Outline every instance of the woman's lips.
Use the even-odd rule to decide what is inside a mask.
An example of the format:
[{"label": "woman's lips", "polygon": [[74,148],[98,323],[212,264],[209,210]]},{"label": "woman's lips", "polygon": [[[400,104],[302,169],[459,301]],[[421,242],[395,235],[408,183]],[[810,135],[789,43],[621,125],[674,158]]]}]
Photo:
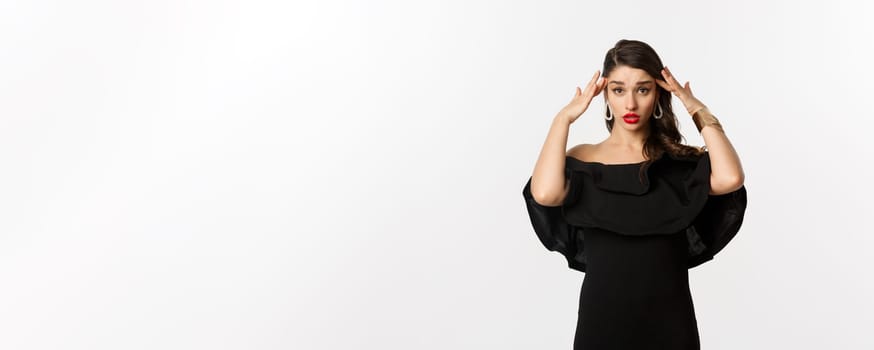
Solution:
[{"label": "woman's lips", "polygon": [[640,118],[637,114],[629,112],[623,116],[623,120],[627,123],[632,124],[634,124],[638,122]]}]

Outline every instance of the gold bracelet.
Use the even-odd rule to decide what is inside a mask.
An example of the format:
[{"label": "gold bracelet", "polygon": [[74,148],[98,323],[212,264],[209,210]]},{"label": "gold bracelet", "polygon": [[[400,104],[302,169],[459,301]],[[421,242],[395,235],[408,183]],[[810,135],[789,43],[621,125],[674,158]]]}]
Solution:
[{"label": "gold bracelet", "polygon": [[701,132],[704,127],[710,126],[724,133],[724,130],[719,122],[713,114],[709,110],[709,109],[705,107],[697,110],[692,116],[692,118],[699,132]]}]

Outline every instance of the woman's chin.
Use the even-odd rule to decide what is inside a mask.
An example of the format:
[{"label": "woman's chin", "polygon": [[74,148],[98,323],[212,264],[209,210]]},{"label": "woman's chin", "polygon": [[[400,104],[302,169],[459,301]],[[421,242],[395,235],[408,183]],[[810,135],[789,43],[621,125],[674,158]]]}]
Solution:
[{"label": "woman's chin", "polygon": [[630,131],[642,129],[642,128],[646,127],[647,121],[643,119],[639,119],[635,121],[631,122],[627,121],[623,119],[619,119],[619,123],[621,123],[623,128]]}]

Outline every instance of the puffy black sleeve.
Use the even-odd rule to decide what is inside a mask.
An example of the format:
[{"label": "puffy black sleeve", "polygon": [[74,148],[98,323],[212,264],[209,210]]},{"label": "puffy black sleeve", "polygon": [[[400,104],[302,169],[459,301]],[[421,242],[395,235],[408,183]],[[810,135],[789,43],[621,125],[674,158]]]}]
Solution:
[{"label": "puffy black sleeve", "polygon": [[[691,226],[687,228],[687,237],[689,241],[690,252],[688,262],[688,268],[692,268],[710,260],[719,252],[736,236],[742,225],[747,205],[747,188],[743,186],[733,192],[721,195],[708,195],[706,203],[701,211],[697,214]],[[699,161],[699,168],[693,176],[709,182],[710,170],[709,156],[705,153]]]},{"label": "puffy black sleeve", "polygon": [[[531,176],[523,188],[523,195],[528,213],[534,230],[541,243],[549,250],[561,253],[566,258],[569,268],[584,272],[586,266],[584,250],[582,229],[569,224],[566,220],[563,213],[564,204],[557,206],[545,206],[536,202],[531,193]],[[575,198],[578,189],[576,175],[567,167],[564,174],[570,182],[569,193],[565,199],[565,203]]]},{"label": "puffy black sleeve", "polygon": [[692,268],[710,260],[728,244],[738,233],[742,224],[747,204],[747,195],[745,185],[741,188],[731,193],[720,195],[710,195],[703,209],[696,218],[692,226],[687,229],[687,235],[690,240],[690,247],[694,247],[692,242],[700,240],[700,244],[697,249],[691,250],[687,267]]}]

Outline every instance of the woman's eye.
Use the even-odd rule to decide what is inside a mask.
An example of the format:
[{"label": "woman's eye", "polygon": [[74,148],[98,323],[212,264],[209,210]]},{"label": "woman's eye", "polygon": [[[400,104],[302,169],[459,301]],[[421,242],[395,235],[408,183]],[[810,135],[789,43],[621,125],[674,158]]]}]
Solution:
[{"label": "woman's eye", "polygon": [[622,89],[618,88],[617,88],[613,89],[613,91],[614,93],[619,94],[622,92]]},{"label": "woman's eye", "polygon": [[648,92],[650,90],[647,88],[641,88],[638,90],[642,93],[644,93],[644,94]]}]

